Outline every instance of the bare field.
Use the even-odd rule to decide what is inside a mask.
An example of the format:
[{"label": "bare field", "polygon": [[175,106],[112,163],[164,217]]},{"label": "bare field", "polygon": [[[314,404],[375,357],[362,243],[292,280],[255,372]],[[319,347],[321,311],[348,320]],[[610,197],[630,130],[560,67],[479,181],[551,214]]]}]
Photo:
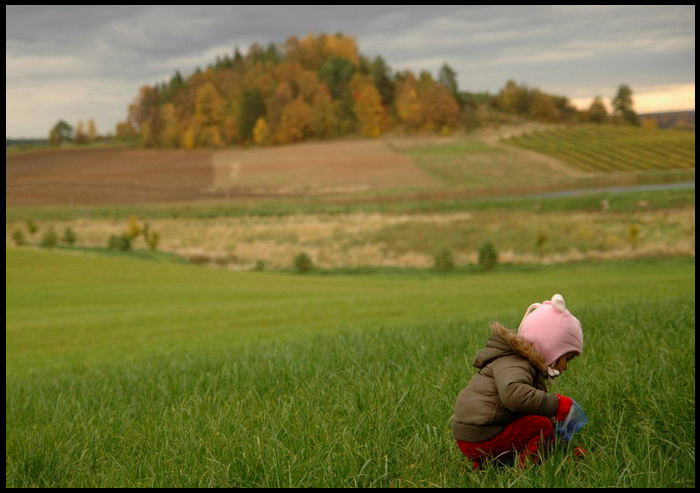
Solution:
[{"label": "bare field", "polygon": [[350,140],[299,144],[291,146],[237,150],[208,151],[112,149],[50,150],[15,155],[6,158],[6,206],[93,204],[113,204],[209,200],[218,198],[363,192],[394,188],[414,188],[422,189],[439,186],[439,182],[415,166],[411,158],[393,150],[379,140]]},{"label": "bare field", "polygon": [[280,194],[350,192],[393,188],[430,187],[440,186],[440,182],[422,171],[415,165],[410,157],[390,149],[382,140],[340,140],[342,141],[303,143],[294,145],[243,150],[229,150],[215,152],[212,159],[215,170],[214,189],[241,188],[261,193]]},{"label": "bare field", "polygon": [[441,200],[461,196],[468,197],[529,194],[596,186],[634,184],[641,178],[634,174],[584,173],[550,156],[502,144],[499,138],[540,130],[550,127],[532,124],[486,130],[467,135],[439,136],[416,135],[412,136],[387,135],[380,139],[350,139],[262,148],[188,151],[180,150],[96,149],[46,150],[6,156],[6,206],[97,205],[208,201],[325,195],[345,201],[371,202],[386,200]]},{"label": "bare field", "polygon": [[[269,269],[290,269],[295,255],[306,252],[316,265],[323,268],[356,267],[432,267],[436,253],[443,247],[450,248],[456,265],[474,264],[477,260],[476,250],[485,239],[491,239],[500,253],[499,262],[544,264],[583,260],[598,260],[656,256],[695,254],[695,208],[687,207],[655,211],[617,212],[548,212],[520,211],[516,214],[500,210],[434,214],[392,214],[382,213],[316,214],[279,216],[199,219],[155,219],[150,221],[152,229],[159,232],[162,239],[159,250],[178,254],[200,264],[239,270],[253,269],[259,260]],[[124,233],[129,221],[79,220],[37,222],[42,231],[52,225],[59,235],[69,226],[77,233],[79,246],[106,247],[109,236]],[[12,245],[11,234],[14,229],[26,229],[23,223],[8,222],[6,226],[6,245]],[[134,248],[145,248],[143,240],[138,239]]]},{"label": "bare field", "polygon": [[213,174],[211,164],[212,151],[204,151],[113,149],[87,149],[83,150],[53,150],[34,152],[6,157],[6,206],[25,205],[113,204],[200,200],[212,197],[203,190],[211,185]]}]

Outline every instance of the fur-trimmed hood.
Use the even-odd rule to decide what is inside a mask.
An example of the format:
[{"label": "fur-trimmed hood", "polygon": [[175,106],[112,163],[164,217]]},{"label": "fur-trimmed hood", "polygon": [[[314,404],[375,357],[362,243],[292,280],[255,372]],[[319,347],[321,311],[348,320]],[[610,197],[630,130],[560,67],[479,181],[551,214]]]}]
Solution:
[{"label": "fur-trimmed hood", "polygon": [[533,344],[525,340],[514,332],[497,322],[492,322],[490,326],[492,334],[484,349],[478,353],[473,363],[474,366],[480,369],[484,367],[492,361],[497,358],[511,354],[517,354],[528,360],[532,365],[546,376],[550,376],[548,373],[548,368],[542,356],[535,348]]},{"label": "fur-trimmed hood", "polygon": [[480,442],[491,439],[503,430],[506,425],[521,417],[533,415],[549,417],[556,415],[558,407],[557,395],[547,394],[547,378],[557,373],[546,365],[542,356],[531,343],[496,322],[490,324],[493,332],[485,347],[478,354],[472,364],[480,370],[471,379],[467,387],[461,391],[456,401],[452,422],[453,436],[458,440],[473,442]]}]

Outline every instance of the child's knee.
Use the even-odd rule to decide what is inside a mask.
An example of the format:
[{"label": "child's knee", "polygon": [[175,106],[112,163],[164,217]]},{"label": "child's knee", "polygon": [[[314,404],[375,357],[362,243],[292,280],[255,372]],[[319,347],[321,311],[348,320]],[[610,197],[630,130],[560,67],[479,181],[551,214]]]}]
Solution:
[{"label": "child's knee", "polygon": [[552,422],[549,418],[542,416],[530,416],[530,426],[535,429],[539,430],[543,435],[548,436],[553,434],[554,428]]}]

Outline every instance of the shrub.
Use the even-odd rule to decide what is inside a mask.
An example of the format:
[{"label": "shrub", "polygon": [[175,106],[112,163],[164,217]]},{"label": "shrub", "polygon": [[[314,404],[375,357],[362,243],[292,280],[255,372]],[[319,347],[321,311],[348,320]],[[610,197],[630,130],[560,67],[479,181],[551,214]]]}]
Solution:
[{"label": "shrub", "polygon": [[151,231],[149,222],[144,222],[142,228],[138,223],[138,219],[133,216],[129,219],[131,220],[130,230],[132,233],[136,231],[143,235],[144,240],[150,250],[154,251],[157,249],[160,239],[160,234],[155,231]]},{"label": "shrub", "polygon": [[451,250],[449,248],[445,247],[438,252],[434,257],[434,268],[439,271],[444,272],[450,271],[454,268],[454,264]]},{"label": "shrub", "polygon": [[265,262],[262,260],[257,260],[255,266],[253,270],[258,271],[264,271],[265,269]]},{"label": "shrub", "polygon": [[535,240],[535,244],[539,252],[540,251],[541,252],[545,244],[548,240],[549,239],[548,235],[546,231],[542,229],[538,229]]},{"label": "shrub", "polygon": [[487,271],[491,270],[496,265],[498,256],[497,252],[491,241],[487,240],[482,243],[482,244],[478,252],[478,261],[481,266]]},{"label": "shrub", "polygon": [[311,258],[307,254],[302,252],[295,257],[294,264],[297,272],[302,274],[311,271],[313,268],[313,264]]},{"label": "shrub", "polygon": [[16,245],[19,246],[26,244],[25,236],[24,235],[23,231],[19,229],[15,229],[12,234],[12,238]]},{"label": "shrub", "polygon": [[129,225],[125,233],[125,237],[126,236],[133,240],[133,239],[137,237],[144,232],[144,228],[141,225],[138,216],[133,215],[129,217]]},{"label": "shrub", "polygon": [[77,239],[77,234],[72,230],[73,229],[69,227],[65,229],[63,237],[61,241],[70,246],[72,246],[76,243]]},{"label": "shrub", "polygon": [[55,231],[53,227],[50,227],[45,233],[40,243],[41,247],[51,249],[57,245],[58,241],[58,236]]},{"label": "shrub", "polygon": [[124,234],[120,235],[111,235],[109,239],[108,246],[111,249],[117,250],[126,251],[131,249],[131,239],[128,235]]},{"label": "shrub", "polygon": [[627,237],[628,241],[633,249],[636,249],[639,241],[640,231],[640,227],[634,224],[630,224],[627,229]]},{"label": "shrub", "polygon": [[187,258],[190,263],[197,265],[204,265],[210,262],[211,262],[211,258],[206,255],[202,254],[195,254],[193,255],[192,255]]},{"label": "shrub", "polygon": [[155,231],[147,232],[149,231],[144,231],[144,237],[149,249],[154,251],[157,249],[160,239],[160,234]]},{"label": "shrub", "polygon": [[38,227],[35,222],[32,219],[28,219],[26,223],[29,233],[33,235],[34,234],[38,231]]}]

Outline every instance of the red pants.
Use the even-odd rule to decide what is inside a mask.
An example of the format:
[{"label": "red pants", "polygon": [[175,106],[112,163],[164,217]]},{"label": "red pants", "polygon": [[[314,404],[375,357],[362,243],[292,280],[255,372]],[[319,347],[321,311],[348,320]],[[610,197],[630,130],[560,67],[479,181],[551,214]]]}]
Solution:
[{"label": "red pants", "polygon": [[517,450],[520,454],[520,465],[524,465],[528,457],[537,458],[538,448],[551,445],[554,439],[554,432],[553,425],[550,419],[544,416],[533,415],[520,418],[506,425],[502,432],[487,441],[479,442],[473,442],[457,441],[459,447],[465,456],[473,460],[475,469],[482,460],[490,458],[511,458]]}]

